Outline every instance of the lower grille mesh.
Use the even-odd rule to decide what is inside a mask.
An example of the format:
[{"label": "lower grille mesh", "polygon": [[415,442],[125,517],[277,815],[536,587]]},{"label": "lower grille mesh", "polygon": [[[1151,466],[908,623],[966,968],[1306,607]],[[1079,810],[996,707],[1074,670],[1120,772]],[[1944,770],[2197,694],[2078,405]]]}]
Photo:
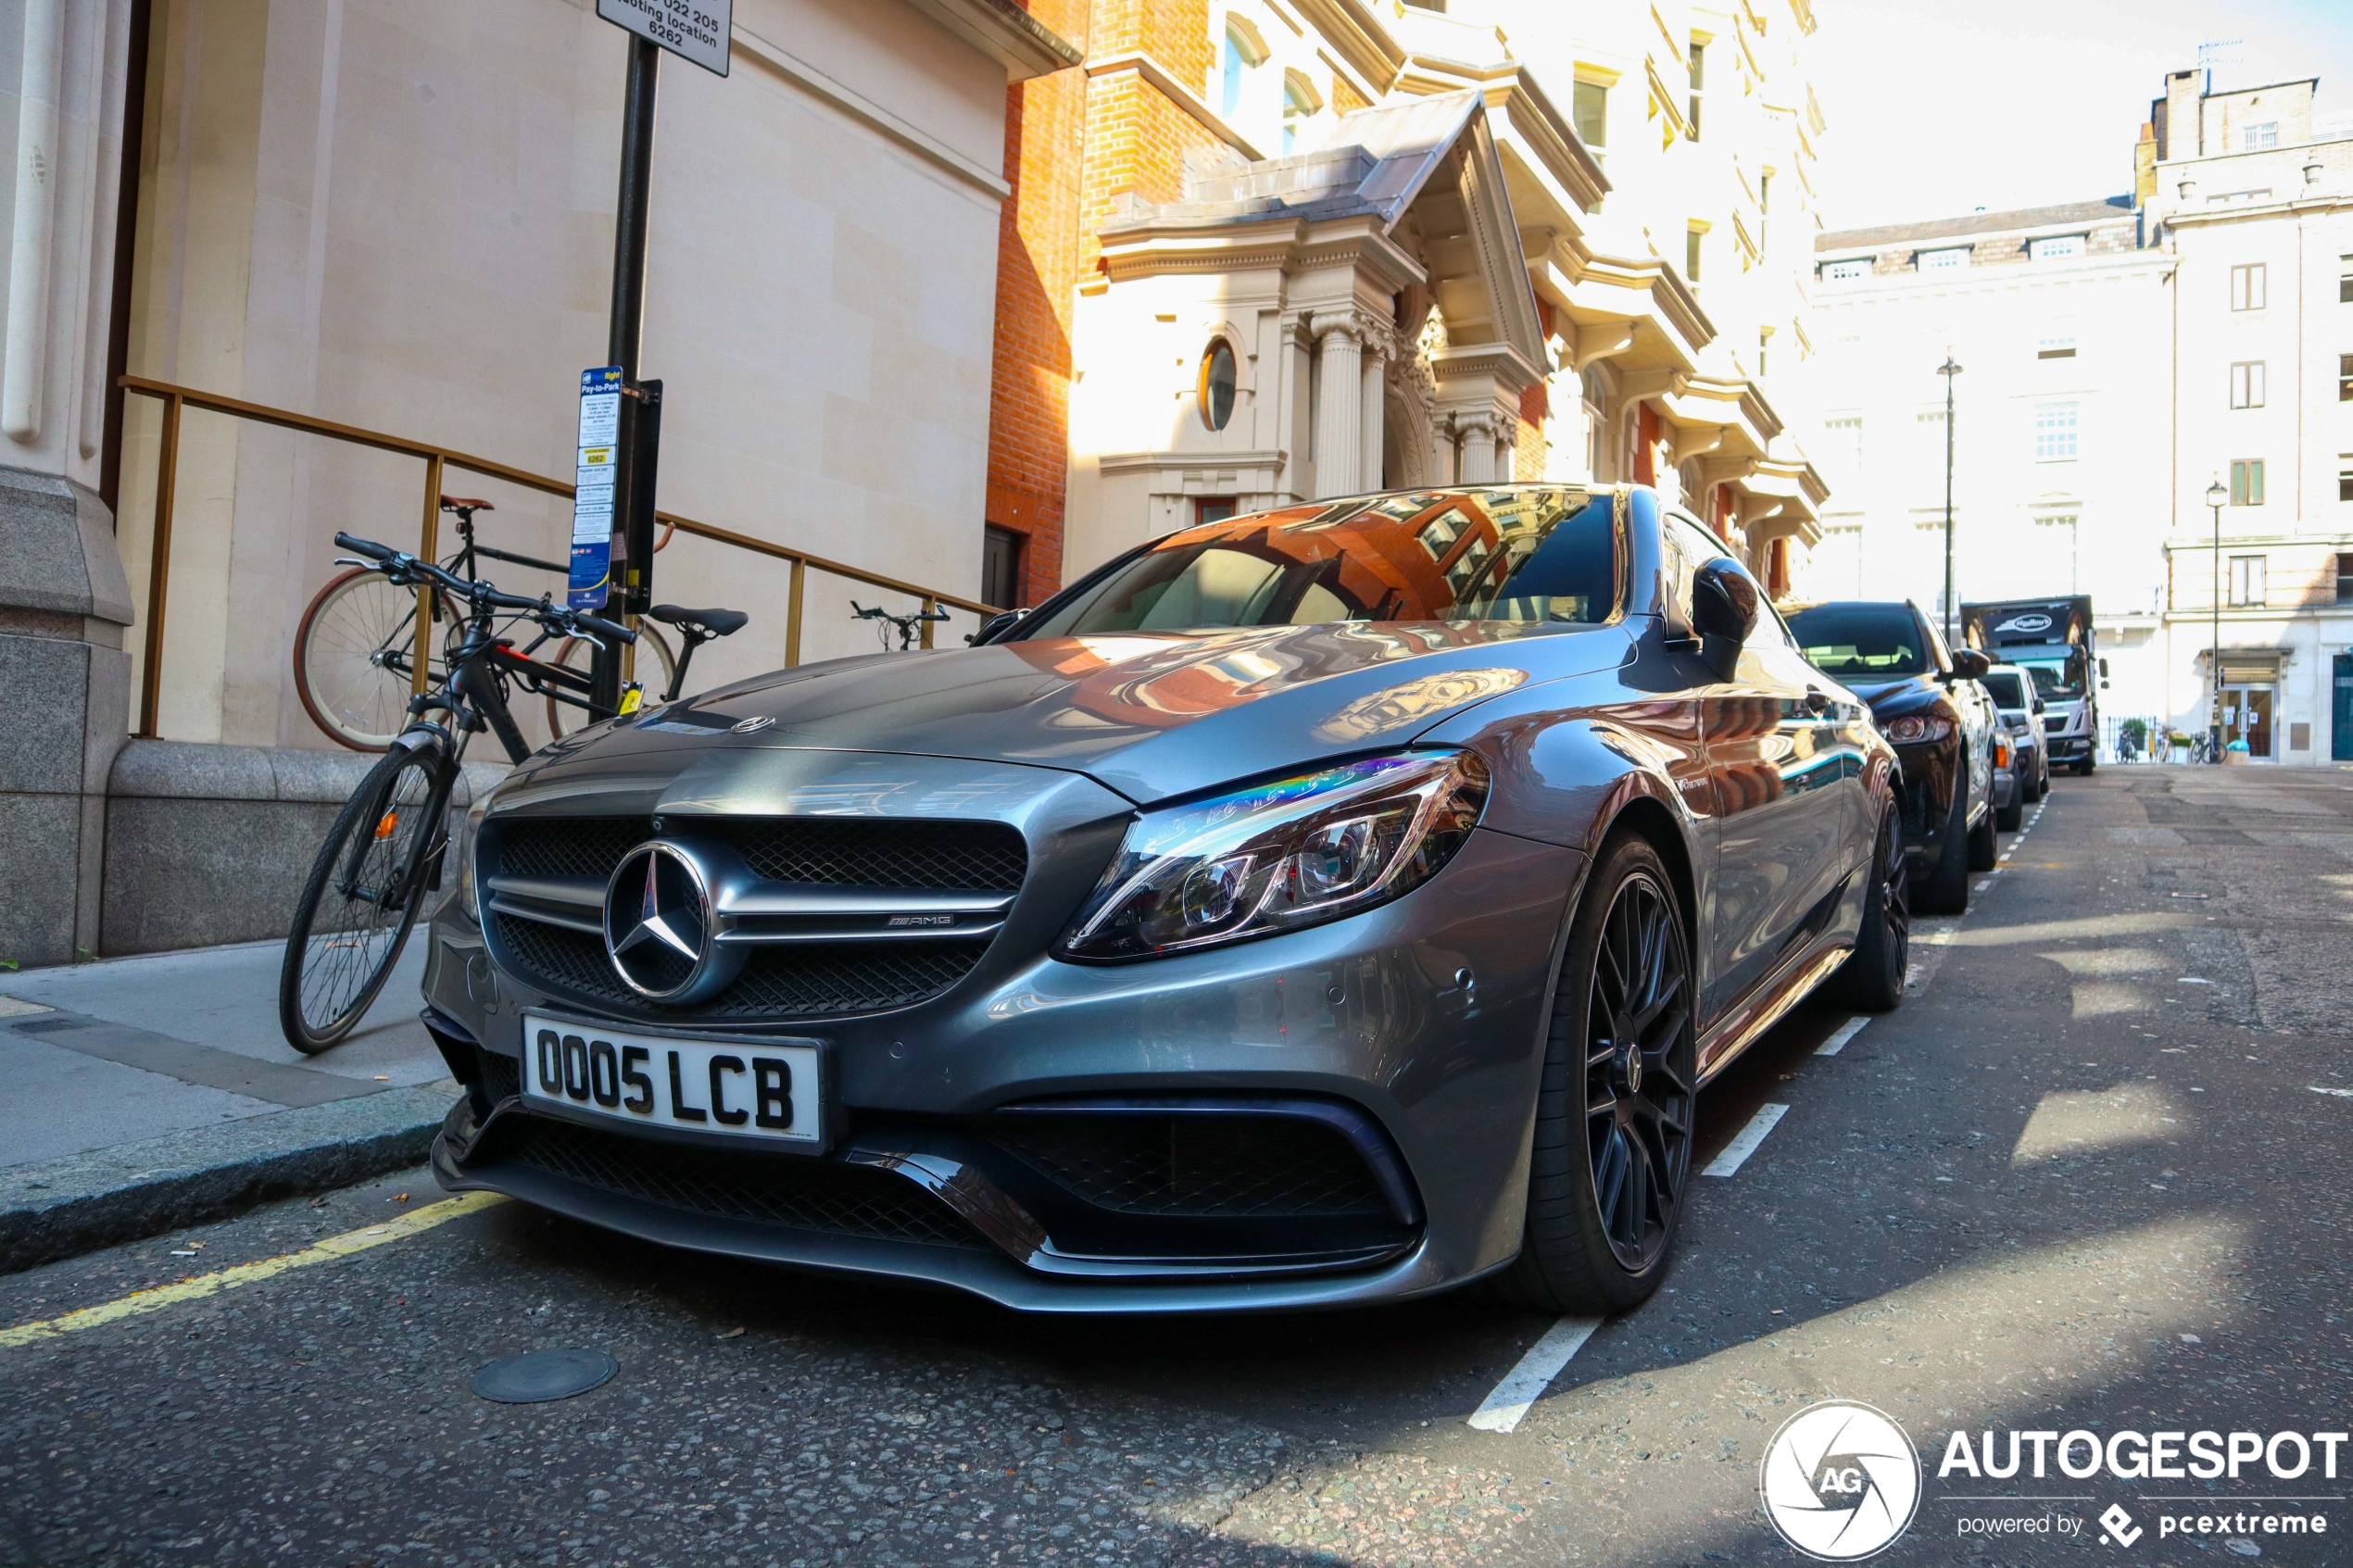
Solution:
[{"label": "lower grille mesh", "polygon": [[988,1247],[959,1217],[904,1179],[878,1170],[792,1155],[764,1155],[686,1148],[534,1116],[522,1117],[502,1149],[504,1159],[599,1189],[689,1211],[819,1233],[975,1248]]},{"label": "lower grille mesh", "polygon": [[[739,977],[715,998],[692,1010],[697,1021],[805,1018],[853,1015],[911,1006],[941,994],[971,971],[989,945],[987,937],[965,941],[934,940],[764,945],[753,951]],[[491,920],[505,958],[524,974],[554,989],[612,1007],[650,1014],[658,1010],[625,986],[615,972],[599,935],[495,913]]]},{"label": "lower grille mesh", "polygon": [[1067,1190],[1100,1207],[1131,1214],[1214,1218],[1284,1218],[1389,1213],[1389,1204],[1369,1168],[1346,1135],[1320,1123],[1290,1116],[1185,1114],[1033,1113],[1001,1116],[988,1126],[990,1139]]}]

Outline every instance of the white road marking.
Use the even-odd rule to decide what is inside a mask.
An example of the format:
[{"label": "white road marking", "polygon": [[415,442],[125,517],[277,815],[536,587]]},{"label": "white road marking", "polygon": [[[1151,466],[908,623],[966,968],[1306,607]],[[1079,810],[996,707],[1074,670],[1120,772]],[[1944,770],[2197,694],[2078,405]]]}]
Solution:
[{"label": "white road marking", "polygon": [[0,995],[0,1017],[28,1016],[53,1011],[51,1008],[6,995]]},{"label": "white road marking", "polygon": [[1870,1021],[1869,1015],[1858,1015],[1841,1026],[1813,1053],[1818,1056],[1829,1057],[1838,1055],[1843,1049]]},{"label": "white road marking", "polygon": [[2353,1098],[2353,1089],[2307,1085],[2310,1091],[2332,1097]]},{"label": "white road marking", "polygon": [[1791,1108],[1787,1104],[1768,1103],[1764,1105],[1742,1130],[1701,1173],[1702,1176],[1727,1178],[1732,1176],[1756,1149],[1773,1128]]},{"label": "white road marking", "polygon": [[1475,1429],[1507,1434],[1515,1430],[1532,1405],[1603,1323],[1599,1318],[1564,1317],[1552,1325],[1486,1398],[1466,1424]]},{"label": "white road marking", "polygon": [[1999,874],[1997,871],[1982,878],[1973,886],[1973,893],[1983,894],[1993,884],[1995,876]]}]

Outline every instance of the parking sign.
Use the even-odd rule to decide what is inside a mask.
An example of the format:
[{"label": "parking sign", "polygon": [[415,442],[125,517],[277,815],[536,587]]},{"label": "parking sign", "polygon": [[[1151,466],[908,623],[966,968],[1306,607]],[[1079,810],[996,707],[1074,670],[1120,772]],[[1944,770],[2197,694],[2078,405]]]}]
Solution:
[{"label": "parking sign", "polygon": [[599,17],[654,43],[683,58],[722,77],[728,76],[732,0],[597,0]]}]

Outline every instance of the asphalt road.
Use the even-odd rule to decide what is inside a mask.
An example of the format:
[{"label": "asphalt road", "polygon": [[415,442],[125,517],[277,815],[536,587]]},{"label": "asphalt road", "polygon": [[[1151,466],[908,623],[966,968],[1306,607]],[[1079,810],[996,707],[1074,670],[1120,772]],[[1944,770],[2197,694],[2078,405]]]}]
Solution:
[{"label": "asphalt road", "polygon": [[[1826,1396],[1869,1401],[1904,1425],[1929,1468],[1913,1528],[1881,1562],[2087,1563],[2353,1559],[2353,1484],[2321,1477],[2171,1483],[1937,1477],[1954,1429],[2345,1431],[2353,1361],[2347,1299],[2353,1063],[2353,770],[2133,768],[2067,780],[1965,920],[1923,927],[1914,997],[1828,1057],[1814,1054],[1845,1015],[1799,1015],[1738,1063],[1704,1103],[1705,1159],[1771,1102],[1791,1108],[1735,1175],[1701,1180],[1675,1276],[1648,1307],[1602,1326],[1510,1433],[1466,1422],[1549,1323],[1465,1298],[1350,1313],[1158,1323],[1026,1320],[961,1298],[872,1288],[661,1251],[510,1204],[147,1314],[0,1349],[0,1560],[10,1563],[1466,1564],[1791,1562],[1757,1509],[1758,1458],[1783,1419]],[[388,1223],[441,1198],[421,1173],[0,1280],[0,1324],[21,1324]],[[560,1404],[493,1406],[467,1390],[485,1361],[549,1346],[603,1348],[621,1363],[610,1383]],[[2231,1534],[2160,1537],[2167,1506],[2240,1513]],[[2264,1534],[2262,1515],[2343,1515],[2328,1538]],[[2053,1520],[2052,1535],[1960,1536],[1962,1518]],[[2095,1516],[2114,1502],[2135,1516],[2133,1549],[2103,1544]],[[1961,1502],[1988,1494],[2068,1495],[2058,1502]]]}]

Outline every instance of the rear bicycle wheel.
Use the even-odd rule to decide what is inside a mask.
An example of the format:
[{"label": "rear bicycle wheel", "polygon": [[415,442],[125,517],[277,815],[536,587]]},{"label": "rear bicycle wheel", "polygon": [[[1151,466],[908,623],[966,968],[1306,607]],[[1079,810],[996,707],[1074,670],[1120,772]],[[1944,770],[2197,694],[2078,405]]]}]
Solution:
[{"label": "rear bicycle wheel", "polygon": [[[295,637],[294,660],[297,694],[307,712],[324,733],[345,746],[360,751],[385,751],[406,725],[412,682],[417,590],[393,584],[380,570],[358,567],[328,582],[307,608]],[[436,606],[447,631],[448,613],[446,601]]]},{"label": "rear bicycle wheel", "polygon": [[380,993],[413,927],[443,846],[447,801],[455,769],[446,753],[430,747],[395,750],[371,768],[337,817],[316,859],[296,907],[282,967],[279,997],[282,1029],[288,1044],[307,1055],[323,1051],[347,1036]]},{"label": "rear bicycle wheel", "polygon": [[[676,661],[666,641],[651,624],[639,621],[635,678],[646,690],[648,705],[659,703],[671,685]],[[557,739],[589,723],[587,709],[561,702],[551,695],[545,699],[550,736]],[[585,638],[568,637],[559,646],[550,661],[583,675],[588,674],[595,646]],[[650,668],[647,657],[649,650],[653,656]]]}]

